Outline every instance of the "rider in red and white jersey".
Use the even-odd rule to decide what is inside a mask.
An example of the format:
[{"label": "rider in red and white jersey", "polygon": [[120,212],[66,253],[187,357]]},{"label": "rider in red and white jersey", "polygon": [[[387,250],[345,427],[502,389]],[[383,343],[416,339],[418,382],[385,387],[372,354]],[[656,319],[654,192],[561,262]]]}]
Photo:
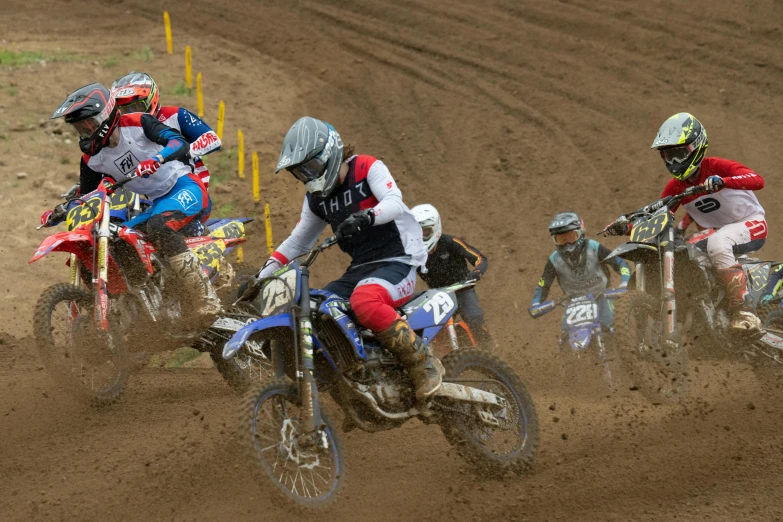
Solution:
[{"label": "rider in red and white jersey", "polygon": [[[765,212],[753,191],[764,188],[764,179],[752,170],[735,161],[716,157],[704,157],[708,144],[706,131],[700,122],[689,113],[678,113],[666,120],[659,130],[651,148],[659,150],[667,168],[673,177],[667,184],[663,192],[662,197],[677,195],[694,185],[703,185],[707,190],[707,194],[685,198],[681,202],[690,217],[699,227],[717,229],[714,233],[701,242],[716,270],[718,280],[725,286],[732,311],[732,328],[739,330],[754,330],[760,328],[760,321],[753,311],[752,303],[748,300],[747,279],[745,272],[738,263],[736,256],[759,250],[765,242],[767,235]],[[685,218],[678,227],[682,232],[691,221]]]}]

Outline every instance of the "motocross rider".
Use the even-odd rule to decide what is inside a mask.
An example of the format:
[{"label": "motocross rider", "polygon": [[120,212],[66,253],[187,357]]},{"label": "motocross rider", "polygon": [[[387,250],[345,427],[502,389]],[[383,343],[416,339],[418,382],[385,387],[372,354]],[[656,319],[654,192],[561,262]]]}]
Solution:
[{"label": "motocross rider", "polygon": [[[94,191],[104,177],[120,180],[134,174],[138,177],[124,185],[130,191],[145,195],[152,200],[150,208],[123,224],[146,232],[150,241],[168,260],[171,267],[182,282],[185,290],[185,302],[190,304],[199,324],[210,324],[221,309],[220,302],[195,253],[189,250],[183,237],[178,231],[192,220],[198,219],[209,210],[209,197],[205,188],[188,163],[188,143],[180,133],[157,120],[154,116],[144,113],[121,114],[108,90],[102,84],[94,83],[81,88],[69,95],[51,118],[65,117],[65,121],[73,126],[79,136],[79,146],[83,153],[80,168],[80,195]],[[66,204],[60,204],[52,211],[44,212],[40,222],[47,227],[62,222],[67,210]]]},{"label": "motocross rider", "polygon": [[164,124],[177,130],[183,135],[190,144],[190,157],[193,170],[208,190],[209,186],[210,173],[200,157],[219,150],[221,146],[221,141],[215,132],[201,119],[183,107],[169,106],[160,106],[159,90],[153,79],[146,73],[132,72],[112,83],[111,91],[122,114],[138,112],[145,112],[154,116]]},{"label": "motocross rider", "polygon": [[[761,325],[750,300],[745,273],[735,256],[759,250],[765,243],[768,231],[764,211],[753,191],[763,189],[765,179],[738,162],[717,157],[705,157],[708,141],[706,131],[701,123],[690,113],[678,113],[666,120],[660,128],[651,148],[659,151],[666,167],[672,176],[662,193],[662,197],[678,195],[691,186],[702,185],[708,193],[687,197],[681,201],[689,216],[676,227],[682,235],[692,219],[701,228],[712,228],[716,230],[706,241],[706,252],[715,268],[718,281],[725,287],[732,315],[731,328],[739,331],[758,330]],[[613,235],[630,234],[630,224],[621,223],[608,232]],[[676,206],[670,209],[676,211]]]},{"label": "motocross rider", "polygon": [[[422,229],[424,245],[429,250],[425,271],[419,270],[419,274],[430,288],[444,287],[470,279],[479,280],[486,271],[488,266],[487,258],[477,249],[460,238],[442,233],[442,222],[438,211],[432,204],[423,204],[413,207],[411,211]],[[470,288],[457,294],[460,315],[466,322],[479,346],[488,350],[492,349],[492,339],[486,326],[482,309],[474,288]]]},{"label": "motocross rider", "polygon": [[[550,235],[557,249],[550,255],[534,294],[529,312],[535,318],[539,317],[535,307],[545,301],[548,296],[551,285],[555,279],[565,295],[569,297],[584,296],[588,294],[596,295],[606,290],[610,281],[607,263],[621,276],[620,288],[626,288],[631,274],[629,266],[622,258],[614,257],[604,264],[604,260],[611,254],[611,250],[595,241],[587,239],[584,222],[575,212],[567,211],[555,215],[548,227]],[[600,323],[610,329],[613,323],[614,309],[612,300],[601,296],[598,300]]]},{"label": "motocross rider", "polygon": [[415,389],[417,400],[421,402],[439,389],[444,371],[440,362],[421,341],[395,309],[405,303],[414,292],[416,281],[416,268],[425,265],[427,258],[420,227],[403,201],[401,192],[385,164],[372,156],[354,154],[351,146],[344,146],[340,136],[329,123],[310,117],[301,117],[286,134],[275,173],[285,169],[305,185],[307,191],[299,220],[288,238],[277,248],[256,277],[267,277],[294,258],[309,250],[328,223],[337,237],[339,247],[351,257],[351,263],[343,276],[325,286],[325,290],[350,300],[350,305],[360,323],[371,330],[384,348],[396,355],[406,367]]}]

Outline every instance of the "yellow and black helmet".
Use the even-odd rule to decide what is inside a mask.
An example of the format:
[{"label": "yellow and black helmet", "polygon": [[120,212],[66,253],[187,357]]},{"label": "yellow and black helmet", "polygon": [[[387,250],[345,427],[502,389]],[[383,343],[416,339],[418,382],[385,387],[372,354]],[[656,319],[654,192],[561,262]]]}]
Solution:
[{"label": "yellow and black helmet", "polygon": [[708,146],[708,141],[706,131],[702,125],[694,116],[689,113],[682,112],[672,116],[663,123],[659,130],[651,148],[659,150],[668,170],[677,180],[684,181],[697,173],[704,157]]}]

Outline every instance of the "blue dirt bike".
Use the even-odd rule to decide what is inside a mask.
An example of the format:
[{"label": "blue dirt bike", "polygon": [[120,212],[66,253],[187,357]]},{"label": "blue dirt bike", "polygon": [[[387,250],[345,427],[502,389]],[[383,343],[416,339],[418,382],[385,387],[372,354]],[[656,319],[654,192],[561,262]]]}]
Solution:
[{"label": "blue dirt bike", "polygon": [[[344,431],[358,428],[372,433],[397,427],[413,418],[440,425],[445,437],[475,469],[497,475],[508,471],[523,472],[531,465],[537,445],[537,419],[532,401],[517,374],[496,356],[478,349],[461,349],[442,358],[446,373],[442,386],[426,405],[418,405],[405,368],[393,355],[382,349],[370,330],[361,329],[351,311],[349,302],[334,294],[309,287],[309,269],[319,253],[337,244],[334,236],[303,256],[301,263],[294,261],[247,289],[238,302],[251,301],[263,318],[244,326],[225,346],[222,357],[229,359],[240,353],[253,341],[271,361],[277,378],[248,393],[244,402],[241,428],[252,454],[283,496],[305,507],[319,507],[334,500],[345,476],[341,439],[321,406],[319,394],[328,391],[345,413]],[[457,311],[456,293],[475,286],[474,280],[416,294],[400,311],[428,345]]]},{"label": "blue dirt bike", "polygon": [[600,298],[613,299],[625,293],[626,289],[610,289],[596,296],[592,295],[565,297],[558,301],[550,300],[531,307],[529,311],[534,318],[538,318],[552,311],[558,306],[563,306],[564,310],[560,340],[560,345],[566,349],[568,358],[565,362],[568,379],[571,383],[578,378],[579,370],[583,369],[579,362],[586,360],[598,364],[602,369],[602,376],[610,388],[615,388],[617,375],[612,370],[612,359],[607,351],[606,327],[602,325],[599,315],[599,302]]}]

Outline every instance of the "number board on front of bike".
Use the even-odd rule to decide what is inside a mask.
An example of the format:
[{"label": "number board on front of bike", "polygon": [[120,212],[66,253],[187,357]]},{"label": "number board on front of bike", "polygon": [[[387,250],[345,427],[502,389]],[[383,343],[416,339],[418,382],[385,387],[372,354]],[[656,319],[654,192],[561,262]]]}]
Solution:
[{"label": "number board on front of bike", "polygon": [[232,239],[241,238],[245,236],[244,224],[239,221],[230,221],[210,233],[210,236],[215,238]]},{"label": "number board on front of bike", "polygon": [[85,227],[89,225],[101,216],[102,210],[102,205],[105,194],[101,192],[98,192],[86,199],[83,204],[72,207],[68,212],[66,216],[66,230],[72,231],[78,228]]},{"label": "number board on front of bike", "polygon": [[570,326],[576,326],[596,322],[598,318],[598,306],[596,301],[590,298],[585,297],[573,300],[565,307],[565,313],[564,315],[566,324]]},{"label": "number board on front of bike", "polygon": [[292,266],[288,266],[274,274],[275,278],[265,282],[263,288],[253,304],[261,313],[264,318],[282,312],[295,303],[297,291],[298,277],[298,270]]},{"label": "number board on front of bike", "polygon": [[654,215],[649,218],[634,222],[630,237],[631,242],[649,242],[654,240],[662,233],[669,222],[670,217],[668,212],[662,212],[662,213]]},{"label": "number board on front of bike", "polygon": [[111,210],[122,210],[133,207],[139,198],[138,194],[135,193],[128,190],[123,187],[118,188],[112,196],[111,203]]}]

